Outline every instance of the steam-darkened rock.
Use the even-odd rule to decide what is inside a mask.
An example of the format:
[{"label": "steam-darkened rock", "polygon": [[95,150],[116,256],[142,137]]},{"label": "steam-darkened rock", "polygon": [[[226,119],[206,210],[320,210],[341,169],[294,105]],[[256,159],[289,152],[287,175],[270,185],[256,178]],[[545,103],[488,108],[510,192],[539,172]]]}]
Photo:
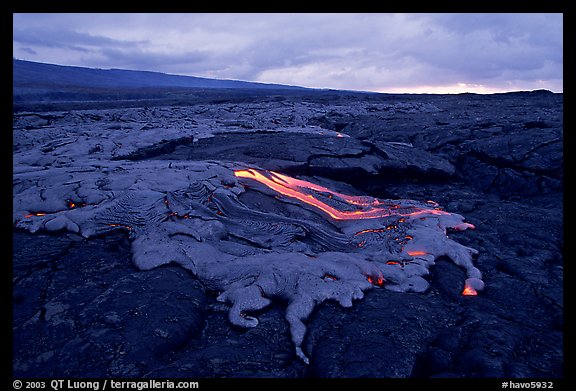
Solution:
[{"label": "steam-darkened rock", "polygon": [[164,152],[164,144],[137,151],[126,157],[135,160],[150,158],[163,159],[206,160],[223,160],[255,164],[270,170],[338,178],[346,177],[353,181],[368,177],[376,177],[391,181],[401,181],[411,178],[427,180],[445,179],[454,174],[455,169],[448,161],[423,150],[401,143],[374,142],[358,140],[341,134],[305,134],[278,132],[220,134],[213,137],[200,140],[196,143],[179,146],[172,152]]}]

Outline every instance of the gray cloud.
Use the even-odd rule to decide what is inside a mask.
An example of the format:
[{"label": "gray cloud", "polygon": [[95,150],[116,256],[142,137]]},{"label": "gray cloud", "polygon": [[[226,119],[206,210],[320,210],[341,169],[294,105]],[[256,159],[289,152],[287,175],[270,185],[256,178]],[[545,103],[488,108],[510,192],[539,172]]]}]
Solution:
[{"label": "gray cloud", "polygon": [[395,89],[422,87],[480,86],[489,90],[544,88],[561,91],[563,75],[563,20],[561,14],[75,14],[14,14],[14,56],[40,61],[99,67],[122,67],[201,76],[294,84],[315,87],[387,91]]},{"label": "gray cloud", "polygon": [[114,39],[105,36],[79,32],[56,26],[49,26],[41,28],[14,28],[13,33],[13,41],[18,43],[48,47],[55,47],[86,51],[85,47],[130,47],[136,44],[147,44],[146,40],[134,41],[126,41]]},{"label": "gray cloud", "polygon": [[429,22],[437,30],[427,36],[422,46],[415,46],[411,53],[422,61],[441,68],[459,70],[468,77],[488,78],[497,76],[500,72],[513,70],[518,72],[529,71],[543,67],[545,61],[554,61],[561,67],[562,59],[562,22],[558,17],[553,18],[549,15],[521,14],[495,14],[463,15],[448,14],[429,17]]},{"label": "gray cloud", "polygon": [[201,62],[207,58],[208,54],[200,51],[194,51],[179,53],[160,53],[148,52],[137,50],[123,50],[115,48],[102,48],[99,52],[107,59],[102,61],[106,65],[112,67],[119,67],[134,68],[132,67],[154,69],[160,67],[170,68],[184,64],[188,65]]},{"label": "gray cloud", "polygon": [[28,47],[22,47],[19,49],[23,52],[30,54],[34,56],[38,54],[36,51]]}]

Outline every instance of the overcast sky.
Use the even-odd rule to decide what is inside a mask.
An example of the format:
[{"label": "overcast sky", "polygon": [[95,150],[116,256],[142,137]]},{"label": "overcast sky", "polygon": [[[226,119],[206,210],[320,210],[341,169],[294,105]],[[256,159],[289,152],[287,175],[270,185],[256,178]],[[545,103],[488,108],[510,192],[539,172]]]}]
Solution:
[{"label": "overcast sky", "polygon": [[522,13],[518,14],[182,14],[52,14],[13,14],[13,57],[20,59],[66,65],[159,71],[165,73],[296,85],[308,87],[387,92],[430,92],[434,93],[471,92],[485,93],[520,90],[546,89],[563,93],[563,14]]}]

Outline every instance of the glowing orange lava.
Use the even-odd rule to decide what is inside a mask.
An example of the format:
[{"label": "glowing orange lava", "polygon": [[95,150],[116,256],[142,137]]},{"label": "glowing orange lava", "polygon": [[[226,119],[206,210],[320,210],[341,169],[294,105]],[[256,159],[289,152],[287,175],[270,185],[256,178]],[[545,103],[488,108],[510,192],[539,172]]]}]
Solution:
[{"label": "glowing orange lava", "polygon": [[381,276],[379,276],[376,278],[372,276],[368,275],[366,276],[368,281],[369,282],[373,285],[377,286],[382,287],[384,282],[384,278]]},{"label": "glowing orange lava", "polygon": [[420,256],[428,254],[424,251],[408,251],[408,255],[413,256]]},{"label": "glowing orange lava", "polygon": [[[297,199],[321,210],[326,213],[335,220],[352,220],[378,218],[392,216],[404,216],[415,217],[420,216],[449,214],[441,210],[433,209],[425,209],[410,207],[411,212],[400,212],[400,205],[392,204],[388,202],[383,202],[375,198],[367,196],[351,196],[335,192],[325,187],[291,177],[271,171],[262,172],[254,169],[248,169],[235,171],[235,176],[242,178],[246,178],[255,180],[283,195]],[[321,193],[331,199],[336,197],[347,204],[357,206],[359,210],[351,211],[341,211],[317,198],[314,192]]]},{"label": "glowing orange lava", "polygon": [[478,295],[477,291],[473,288],[467,285],[466,285],[462,293],[463,296],[474,296]]},{"label": "glowing orange lava", "polygon": [[30,218],[34,216],[44,216],[47,214],[42,212],[36,212],[38,213],[33,213],[25,215],[24,217],[26,218]]},{"label": "glowing orange lava", "polygon": [[85,202],[75,202],[71,200],[66,200],[67,203],[67,207],[70,209],[78,208],[79,207],[83,207],[87,205]]},{"label": "glowing orange lava", "polygon": [[376,233],[383,232],[386,230],[382,229],[368,229],[357,232],[353,235],[356,236],[363,234],[370,233]]}]

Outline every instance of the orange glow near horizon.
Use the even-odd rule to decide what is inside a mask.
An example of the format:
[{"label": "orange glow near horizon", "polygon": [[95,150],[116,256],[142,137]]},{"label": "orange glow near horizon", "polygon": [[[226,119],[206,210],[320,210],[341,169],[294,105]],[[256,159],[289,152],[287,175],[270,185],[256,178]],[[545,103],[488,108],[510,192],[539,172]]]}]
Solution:
[{"label": "orange glow near horizon", "polygon": [[418,86],[396,87],[379,90],[376,92],[415,94],[451,94],[470,93],[487,94],[508,92],[517,90],[519,89],[510,88],[492,87],[487,85],[467,83],[456,83],[449,85],[424,85]]},{"label": "orange glow near horizon", "polygon": [[[375,198],[367,196],[351,196],[335,192],[325,187],[291,177],[271,171],[262,172],[254,169],[247,169],[235,171],[235,176],[241,178],[246,178],[258,181],[273,190],[287,197],[294,198],[323,211],[335,220],[352,220],[378,218],[392,216],[408,216],[412,217],[447,214],[448,213],[437,209],[426,209],[411,207],[414,211],[404,213],[398,210],[401,206],[384,202]],[[358,206],[359,210],[351,211],[341,211],[317,198],[310,190],[321,193],[326,193],[328,198],[332,199],[336,197],[350,205]]]}]

